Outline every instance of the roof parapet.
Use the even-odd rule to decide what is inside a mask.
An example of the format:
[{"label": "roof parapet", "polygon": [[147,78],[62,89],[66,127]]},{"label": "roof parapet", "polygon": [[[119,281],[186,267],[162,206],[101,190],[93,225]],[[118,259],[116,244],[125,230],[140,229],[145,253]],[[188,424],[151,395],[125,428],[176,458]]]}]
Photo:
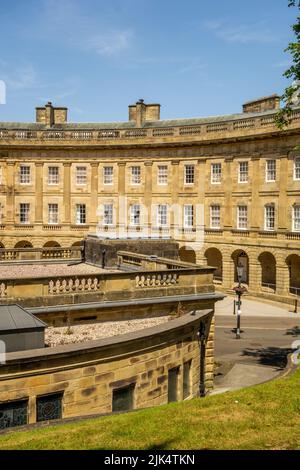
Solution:
[{"label": "roof parapet", "polygon": [[243,105],[243,112],[246,113],[261,113],[267,111],[278,109],[280,108],[280,96],[276,94],[274,94],[269,96],[256,99],[256,100],[249,101],[244,104]]}]

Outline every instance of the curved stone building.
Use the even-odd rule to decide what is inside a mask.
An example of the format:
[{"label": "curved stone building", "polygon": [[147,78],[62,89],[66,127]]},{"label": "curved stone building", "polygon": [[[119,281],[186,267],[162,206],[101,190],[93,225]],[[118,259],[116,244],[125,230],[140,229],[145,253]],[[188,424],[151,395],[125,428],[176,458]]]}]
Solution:
[{"label": "curved stone building", "polygon": [[172,237],[180,243],[182,259],[216,266],[215,282],[223,289],[230,289],[236,281],[236,264],[244,265],[243,282],[248,285],[249,292],[267,297],[290,302],[300,293],[300,152],[294,149],[299,142],[300,120],[300,108],[294,108],[289,127],[282,132],[275,126],[274,119],[280,100],[277,94],[244,104],[241,114],[205,118],[160,120],[160,104],[146,104],[141,100],[129,107],[129,122],[83,124],[67,122],[67,108],[56,108],[50,102],[36,110],[36,123],[12,123],[0,122],[0,202],[1,214],[0,237],[2,257],[6,249],[30,247],[69,247],[80,242],[88,232],[108,237]]}]

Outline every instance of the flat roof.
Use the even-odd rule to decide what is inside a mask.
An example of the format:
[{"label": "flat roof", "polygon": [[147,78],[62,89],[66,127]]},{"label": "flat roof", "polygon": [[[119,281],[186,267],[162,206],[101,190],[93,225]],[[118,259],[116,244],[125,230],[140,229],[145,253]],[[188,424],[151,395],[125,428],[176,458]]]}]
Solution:
[{"label": "flat roof", "polygon": [[57,276],[80,275],[93,275],[102,274],[110,272],[119,272],[119,269],[102,269],[101,267],[93,266],[84,263],[76,264],[62,264],[64,263],[54,264],[50,263],[46,264],[15,264],[17,265],[11,264],[7,265],[0,265],[0,280],[11,279],[40,278],[39,277]]}]

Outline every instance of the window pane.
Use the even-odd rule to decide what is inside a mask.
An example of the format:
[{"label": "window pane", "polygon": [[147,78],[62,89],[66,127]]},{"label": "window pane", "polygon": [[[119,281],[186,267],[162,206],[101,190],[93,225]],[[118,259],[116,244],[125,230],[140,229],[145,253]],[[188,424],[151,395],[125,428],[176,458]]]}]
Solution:
[{"label": "window pane", "polygon": [[51,185],[57,185],[59,182],[59,168],[57,167],[48,167],[48,184]]},{"label": "window pane", "polygon": [[87,182],[87,168],[84,166],[80,166],[76,167],[76,184],[81,185],[85,185]]},{"label": "window pane", "polygon": [[178,385],[179,367],[171,369],[168,372],[168,402],[176,402],[178,399]]},{"label": "window pane", "polygon": [[293,230],[296,231],[300,231],[300,205],[296,205],[298,206],[294,206],[293,211]]},{"label": "window pane", "polygon": [[185,168],[185,184],[193,184],[194,182],[194,165],[186,165]]},{"label": "window pane", "polygon": [[113,223],[113,205],[111,204],[105,204],[104,207],[104,224],[107,225],[112,225]]},{"label": "window pane", "polygon": [[135,225],[139,226],[140,224],[140,205],[136,204],[130,207],[130,223],[131,225]]},{"label": "window pane", "polygon": [[86,205],[84,204],[77,204],[76,207],[76,224],[78,225],[82,224],[86,224]]},{"label": "window pane", "polygon": [[239,165],[239,182],[247,182],[248,180],[248,162],[240,162]]},{"label": "window pane", "polygon": [[294,162],[294,179],[296,180],[300,180],[300,158],[296,158]]},{"label": "window pane", "polygon": [[104,184],[113,184],[113,167],[109,166],[110,167],[105,167],[103,168],[103,172]]},{"label": "window pane", "polygon": [[238,229],[247,229],[248,227],[248,210],[247,206],[238,206],[238,218],[237,225]]},{"label": "window pane", "polygon": [[28,420],[28,400],[19,400],[21,401],[16,401],[5,403],[0,404],[0,429],[5,429],[11,427],[26,425]]},{"label": "window pane", "polygon": [[162,165],[158,166],[158,184],[161,185],[166,185],[168,182],[168,167],[165,165]]},{"label": "window pane", "polygon": [[276,179],[276,160],[267,160],[266,165],[266,181],[275,181]]},{"label": "window pane", "polygon": [[21,203],[20,206],[20,223],[29,223],[29,218],[30,204],[28,203]]},{"label": "window pane", "polygon": [[218,205],[212,205],[210,208],[210,227],[219,229],[220,227],[220,206]]},{"label": "window pane", "polygon": [[214,183],[219,183],[221,182],[222,170],[221,163],[216,163],[211,165],[211,182]]},{"label": "window pane", "polygon": [[134,405],[134,385],[130,385],[130,386],[119,389],[113,390],[113,395],[112,410],[113,412],[124,411],[128,411],[133,409]]},{"label": "window pane", "polygon": [[265,207],[265,230],[274,230],[275,226],[275,207],[271,205]]},{"label": "window pane", "polygon": [[133,166],[131,169],[131,180],[132,184],[140,184],[141,182],[141,170],[140,166]]},{"label": "window pane", "polygon": [[37,422],[46,421],[57,419],[62,419],[62,401],[63,393],[58,393],[56,394],[52,394],[50,395],[37,397],[36,401],[37,411]]},{"label": "window pane", "polygon": [[58,204],[49,204],[48,207],[48,223],[51,224],[57,224],[58,222]]},{"label": "window pane", "polygon": [[157,222],[158,226],[166,226],[167,224],[167,205],[158,205],[157,210]]},{"label": "window pane", "polygon": [[20,168],[20,183],[23,184],[29,184],[30,182],[30,166],[28,166],[22,165]]},{"label": "window pane", "polygon": [[184,208],[184,227],[193,227],[194,223],[194,209],[193,205],[185,205]]}]

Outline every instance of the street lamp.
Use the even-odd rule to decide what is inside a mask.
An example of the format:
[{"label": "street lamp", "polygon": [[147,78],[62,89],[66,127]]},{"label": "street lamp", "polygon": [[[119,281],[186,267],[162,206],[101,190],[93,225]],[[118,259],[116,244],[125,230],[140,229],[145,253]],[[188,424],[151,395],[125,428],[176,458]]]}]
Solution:
[{"label": "street lamp", "polygon": [[200,326],[198,333],[198,337],[200,344],[200,372],[199,389],[199,393],[200,397],[205,397],[206,395],[205,378],[205,365],[206,343],[206,325],[204,321],[201,321]]},{"label": "street lamp", "polygon": [[236,339],[240,339],[240,331],[241,311],[241,299],[242,295],[246,292],[247,289],[243,286],[241,284],[243,278],[244,272],[244,267],[241,263],[237,263],[237,270],[238,286],[237,286],[232,290],[234,290],[238,297],[237,306],[238,306],[237,313],[237,322],[236,335]]}]

